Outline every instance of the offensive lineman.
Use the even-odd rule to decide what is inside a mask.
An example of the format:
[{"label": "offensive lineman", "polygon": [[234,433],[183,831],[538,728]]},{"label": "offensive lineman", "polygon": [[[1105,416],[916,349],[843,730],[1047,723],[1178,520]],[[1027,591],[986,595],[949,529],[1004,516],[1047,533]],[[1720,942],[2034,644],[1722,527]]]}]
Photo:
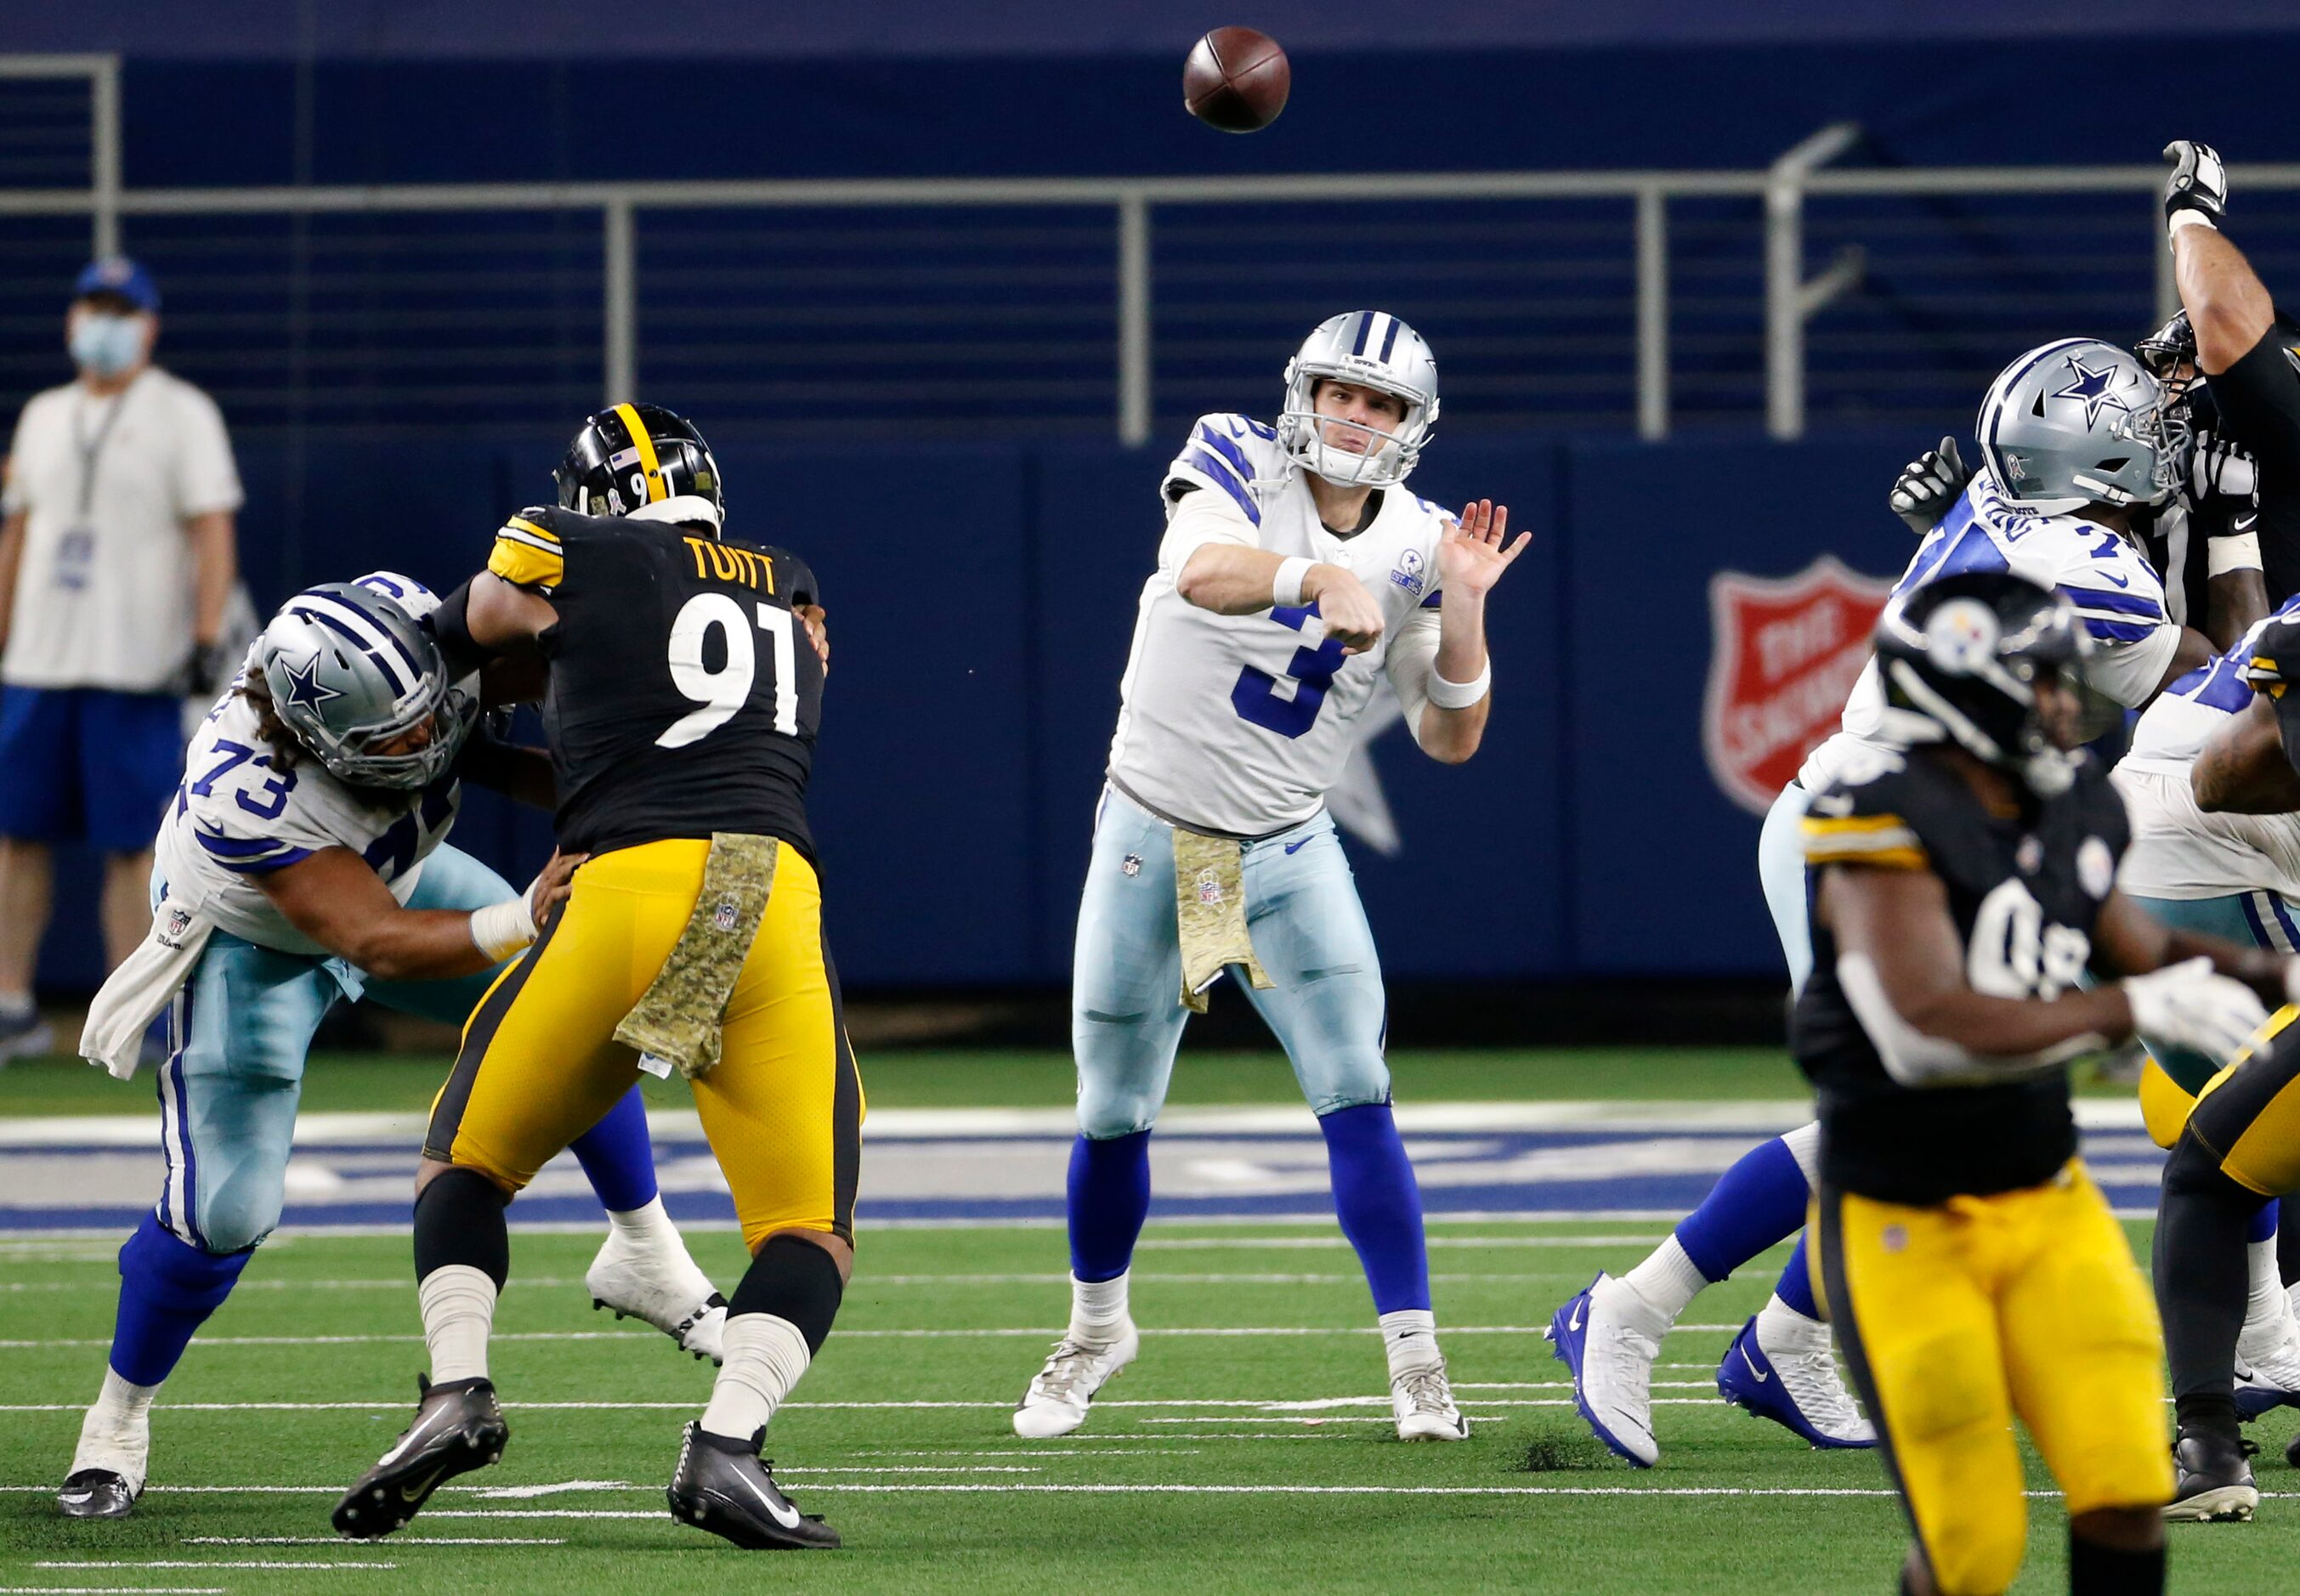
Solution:
[{"label": "offensive lineman", "polygon": [[791,553],[722,538],[724,503],[717,464],[694,426],[657,406],[621,403],[588,419],[556,473],[559,506],[521,511],[496,535],[487,569],[443,603],[435,628],[451,660],[540,660],[548,670],[545,717],[560,800],[554,823],[562,852],[584,854],[565,907],[474,1013],[454,1071],[435,1105],[415,1201],[412,1243],[431,1370],[411,1426],[333,1510],[339,1533],[372,1539],[404,1525],[442,1481],[496,1460],[509,1434],[488,1374],[491,1316],[510,1267],[505,1206],[546,1162],[632,1086],[646,1059],[684,1071],[754,1258],[727,1306],[723,1366],[703,1417],[688,1425],[668,1498],[673,1516],[748,1548],[836,1548],[837,1534],[788,1502],[758,1454],[766,1426],[830,1331],[850,1267],[862,1098],[824,936],[804,796],[820,717],[825,667],[812,636],[814,577]]},{"label": "offensive lineman", "polygon": [[2070,1589],[2095,1596],[2162,1591],[2165,1552],[2160,1510],[2173,1485],[2162,1441],[2161,1342],[2146,1286],[2115,1218],[2079,1159],[2065,1062],[2140,1031],[2217,1058],[2235,1054],[2291,979],[2291,960],[2162,926],[2121,894],[2115,878],[2127,833],[2123,804],[2080,744],[2087,630],[2067,598],[2002,569],[1948,574],[1892,600],[1876,630],[1884,700],[1877,739],[1841,758],[1801,825],[1811,877],[1813,966],[1792,1018],[1793,1052],[1816,1088],[1822,1127],[1815,1241],[1830,1318],[1915,1532],[1901,1588],[1914,1596],[2000,1593],[2013,1583],[2026,1546],[2026,1483],[2011,1420],[2020,1417],[2065,1495],[2070,1519]]},{"label": "offensive lineman", "polygon": [[1325,1136],[1339,1222],[1364,1268],[1388,1354],[1397,1434],[1407,1441],[1465,1438],[1436,1338],[1418,1189],[1392,1116],[1378,958],[1325,798],[1351,750],[1351,730],[1386,672],[1421,749],[1452,764],[1475,753],[1489,712],[1485,597],[1530,539],[1506,540],[1506,509],[1480,500],[1454,520],[1403,487],[1439,413],[1436,363],[1421,337],[1394,315],[1369,310],[1330,317],[1311,334],[1286,369],[1284,409],[1276,428],[1233,413],[1202,417],[1161,483],[1167,529],[1142,594],[1079,918],[1071,1023],[1080,1091],[1067,1196],[1073,1288],[1071,1323],[1014,1411],[1017,1434],[1045,1439],[1077,1429],[1096,1392],[1138,1354],[1140,1340],[1127,1303],[1129,1259],[1150,1203],[1148,1147],[1186,1020],[1220,975],[1232,969],[1284,1047]]},{"label": "offensive lineman", "polygon": [[[271,620],[191,744],[184,778],[157,834],[154,930],[97,996],[82,1048],[124,1077],[150,1018],[165,1008],[170,1051],[158,1076],[166,1172],[159,1203],[120,1251],[121,1296],[107,1369],[58,1500],[67,1517],[118,1518],[129,1513],[147,1478],[150,1406],[195,1334],[222,1302],[279,1218],[307,1047],[332,1003],[361,998],[460,1026],[505,959],[527,944],[565,876],[559,860],[522,896],[483,864],[444,843],[460,805],[459,772],[517,787],[522,752],[466,740],[479,711],[475,693],[453,685],[421,619],[438,601],[410,578],[378,573],[299,594]],[[602,1110],[575,1149],[611,1218],[610,1236],[586,1277],[595,1299],[655,1323],[697,1356],[717,1356],[721,1300],[688,1256],[657,1194],[643,1105],[635,1092]]]},{"label": "offensive lineman", "polygon": [[[1947,574],[2012,569],[2071,599],[2092,644],[2083,669],[2091,686],[2119,703],[2137,708],[2214,653],[2209,639],[2171,619],[2162,583],[2130,534],[2136,517],[2173,493],[2178,462],[2167,442],[2162,387],[2132,354],[2096,339],[2062,339],[2024,353],[1996,378],[1977,415],[1983,468],[1923,541],[1894,591],[1897,598]],[[1648,1383],[1662,1338],[1698,1293],[1803,1226],[1818,1158],[1820,1127],[1811,1125],[1761,1145],[1735,1164],[1670,1239],[1619,1280],[1604,1273],[1555,1312],[1550,1335],[1573,1374],[1579,1410],[1601,1441],[1637,1467],[1657,1461]],[[1813,1296],[1802,1240],[1766,1306],[1737,1336],[1718,1369],[1720,1393],[1824,1448],[1869,1447],[1874,1431],[1849,1401],[1829,1355],[1829,1332]],[[1760,876],[1791,968],[1793,987],[1801,989],[1812,965],[1798,829],[1810,794],[1831,779],[1843,761],[1878,741],[1886,702],[1873,660],[1848,699],[1842,730],[1816,750],[1768,815],[1759,850]]]}]

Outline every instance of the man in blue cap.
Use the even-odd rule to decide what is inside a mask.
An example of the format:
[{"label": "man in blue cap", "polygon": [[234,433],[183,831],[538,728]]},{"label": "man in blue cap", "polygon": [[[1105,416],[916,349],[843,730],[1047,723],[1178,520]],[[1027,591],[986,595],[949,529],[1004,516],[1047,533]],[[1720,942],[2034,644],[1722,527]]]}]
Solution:
[{"label": "man in blue cap", "polygon": [[151,840],[182,768],[181,696],[212,692],[235,664],[219,642],[235,571],[234,517],[243,496],[223,420],[213,401],[197,387],[150,364],[161,298],[149,272],[117,255],[91,262],[76,280],[65,329],[77,380],[37,395],[24,407],[13,435],[0,503],[0,1058],[45,1050],[52,1040],[32,1002],[33,971],[50,913],[53,844],[86,840],[106,856],[102,906],[108,962],[117,964],[147,929]]}]

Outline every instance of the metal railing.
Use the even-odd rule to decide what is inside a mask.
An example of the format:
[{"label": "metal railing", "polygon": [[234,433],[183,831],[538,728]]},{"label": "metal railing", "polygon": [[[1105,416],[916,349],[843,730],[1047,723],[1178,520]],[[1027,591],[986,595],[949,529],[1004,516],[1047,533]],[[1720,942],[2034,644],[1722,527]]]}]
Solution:
[{"label": "metal railing", "polygon": [[[1104,212],[1111,218],[1109,395],[1116,436],[1131,445],[1151,436],[1160,355],[1154,267],[1162,212],[1206,206],[1256,221],[1285,208],[1410,206],[1629,202],[1630,315],[1626,317],[1635,429],[1646,438],[1666,437],[1677,418],[1679,371],[1672,358],[1672,212],[1691,202],[1754,201],[1762,209],[1762,411],[1772,436],[1794,439],[1805,430],[1812,370],[1807,329],[1818,315],[1862,291],[1873,262],[1858,239],[1840,243],[1817,274],[1808,275],[1808,223],[1814,206],[1847,200],[2131,193],[2130,261],[2154,243],[2154,303],[2161,315],[2175,302],[2153,200],[2162,177],[2155,166],[1847,170],[1829,166],[1858,145],[1859,129],[1841,123],[1819,130],[1763,170],[1329,174],[1233,178],[664,181],[127,189],[120,179],[119,68],[116,57],[0,57],[0,79],[85,77],[91,87],[88,186],[0,188],[0,217],[88,218],[96,251],[118,247],[124,219],[293,218],[299,230],[319,217],[557,212],[599,218],[596,283],[600,390],[612,401],[637,392],[641,376],[644,250],[649,220],[682,212]],[[2241,191],[2300,190],[2300,164],[2231,168]],[[840,334],[819,329],[821,347],[836,351]],[[1829,221],[1832,235],[1854,227]]]}]

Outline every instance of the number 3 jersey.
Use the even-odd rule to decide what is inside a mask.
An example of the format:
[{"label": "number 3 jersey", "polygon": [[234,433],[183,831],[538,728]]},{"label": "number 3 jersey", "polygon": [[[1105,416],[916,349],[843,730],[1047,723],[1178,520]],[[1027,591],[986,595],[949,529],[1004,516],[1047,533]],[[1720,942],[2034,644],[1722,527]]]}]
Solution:
[{"label": "number 3 jersey", "polygon": [[259,877],[333,846],[362,854],[402,904],[414,894],[424,860],[446,836],[455,819],[461,793],[452,776],[420,792],[354,786],[338,780],[306,752],[287,768],[258,731],[258,713],[238,692],[238,678],[189,744],[184,778],[164,815],[155,839],[155,861],[170,901],[206,916],[221,930],[269,949],[312,956],[329,952],[295,930],[260,887]]},{"label": "number 3 jersey", "polygon": [[[1440,508],[1398,487],[1375,490],[1362,529],[1345,537],[1324,528],[1302,472],[1283,452],[1271,427],[1236,414],[1202,417],[1161,484],[1169,520],[1156,569],[1143,586],[1107,770],[1113,785],[1159,816],[1203,831],[1250,838],[1286,828],[1317,814],[1354,745],[1353,732],[1404,632],[1438,625],[1438,547],[1449,518]],[[1214,542],[1342,566],[1355,574],[1383,611],[1385,633],[1371,652],[1345,658],[1339,643],[1328,641],[1314,604],[1225,616],[1185,602],[1175,585],[1191,553]]]},{"label": "number 3 jersey", "polygon": [[792,607],[818,603],[813,574],[789,552],[716,538],[695,528],[634,516],[596,519],[557,508],[529,508],[497,532],[488,568],[497,576],[547,597],[560,618],[538,640],[550,676],[543,712],[558,786],[557,836],[562,851],[595,853],[671,838],[708,839],[715,831],[777,836],[814,858],[804,801],[821,714],[824,669]]},{"label": "number 3 jersey", "polygon": [[[1993,815],[1946,758],[1935,752],[1872,750],[1848,762],[1842,775],[1815,796],[1804,824],[1809,880],[1830,865],[1933,873],[1944,884],[1971,988],[1996,997],[2050,999],[2076,985],[2090,957],[2091,937],[2129,835],[2123,806],[2103,770],[2088,758],[2067,792],[2019,815]],[[1839,970],[1835,936],[1817,918],[1812,931],[1816,965],[1792,1013],[1792,1051],[1817,1092],[1822,1131],[1821,1169],[1826,1183],[1881,1201],[1930,1207],[1958,1194],[1981,1195],[2042,1185],[2074,1154],[2077,1143],[2065,1068],[2046,1065],[1978,1085],[1904,1085],[1885,1068],[1878,1034],[1906,1026],[1887,1006],[1873,975]],[[1902,1052],[1946,1044],[1901,1034],[1884,1035],[1884,1046]]]}]

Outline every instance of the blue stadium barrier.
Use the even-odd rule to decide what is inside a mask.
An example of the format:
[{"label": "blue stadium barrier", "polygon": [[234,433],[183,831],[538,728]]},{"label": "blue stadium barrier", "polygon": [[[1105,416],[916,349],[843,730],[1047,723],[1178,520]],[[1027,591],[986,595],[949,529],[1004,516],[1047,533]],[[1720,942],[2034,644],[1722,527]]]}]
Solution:
[{"label": "blue stadium barrier", "polygon": [[[1403,844],[1394,858],[1354,845],[1354,864],[1392,977],[1407,980],[1546,978],[1587,974],[1767,975],[1777,959],[1753,869],[1757,819],[1725,796],[1704,763],[1700,722],[1712,643],[1707,590],[1717,569],[1782,578],[1829,551],[1871,577],[1896,575],[1910,541],[1882,504],[1885,486],[1921,438],[1865,432],[1775,445],[1754,440],[1658,445],[1479,436],[1442,440],[1413,485],[1441,503],[1493,495],[1538,539],[1495,600],[1496,708],[1485,750],[1464,768],[1428,761],[1393,727],[1372,752]],[[800,551],[818,572],[836,637],[815,800],[836,958],[856,986],[1053,985],[1067,977],[1074,906],[1138,593],[1162,526],[1154,493],[1165,451],[1095,445],[780,450],[738,440],[721,451],[740,528]],[[550,445],[475,441],[424,448],[420,472],[395,444],[245,445],[246,562],[265,607],[304,584],[389,566],[444,587],[477,566],[498,517],[547,486]],[[522,882],[549,850],[545,818],[472,793],[456,840]],[[90,988],[98,977],[89,867],[68,860],[42,977],[58,988]]]}]

